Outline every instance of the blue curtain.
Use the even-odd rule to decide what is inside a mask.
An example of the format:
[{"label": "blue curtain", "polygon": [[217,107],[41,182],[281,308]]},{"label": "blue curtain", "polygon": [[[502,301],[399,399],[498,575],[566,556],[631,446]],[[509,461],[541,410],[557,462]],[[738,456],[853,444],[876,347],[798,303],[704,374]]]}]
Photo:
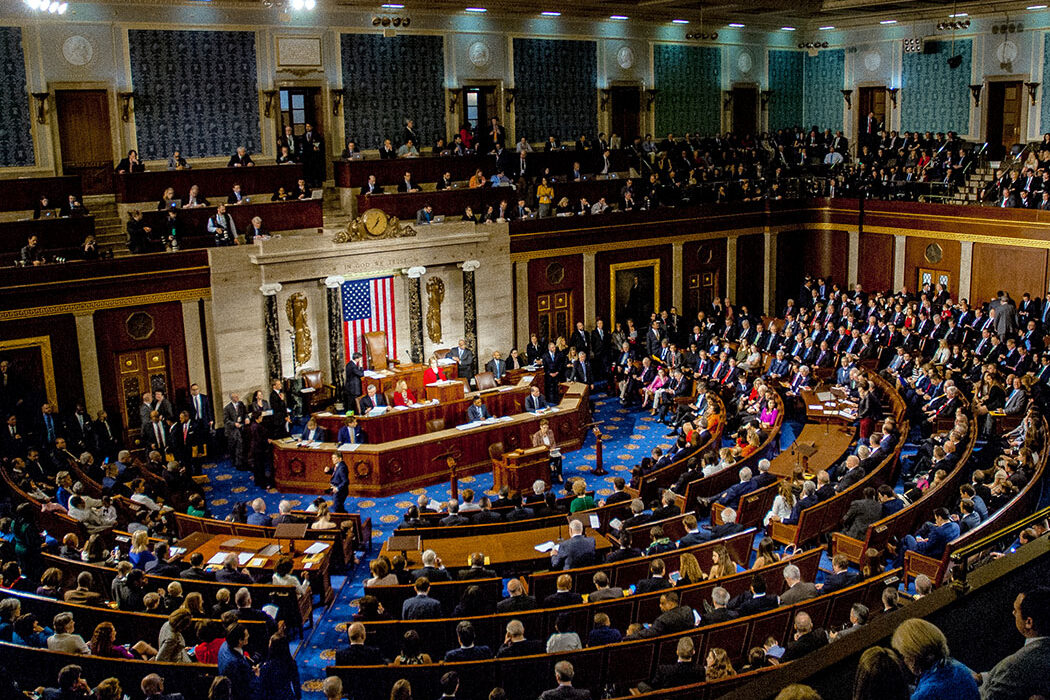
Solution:
[{"label": "blue curtain", "polygon": [[971,75],[972,40],[967,39],[954,41],[954,53],[962,58],[961,65],[953,69],[946,63],[952,54],[951,41],[935,42],[932,48],[928,41],[926,49],[934,53],[905,53],[903,57],[900,101],[902,130],[913,131],[954,131],[961,133],[968,133],[971,96],[968,87]]},{"label": "blue curtain", "polygon": [[820,50],[815,56],[806,55],[804,59],[804,116],[803,123],[806,129],[815,124],[821,129],[829,128],[834,132],[843,128],[843,109],[844,103],[841,91],[844,84],[844,75],[845,53],[844,49]]}]

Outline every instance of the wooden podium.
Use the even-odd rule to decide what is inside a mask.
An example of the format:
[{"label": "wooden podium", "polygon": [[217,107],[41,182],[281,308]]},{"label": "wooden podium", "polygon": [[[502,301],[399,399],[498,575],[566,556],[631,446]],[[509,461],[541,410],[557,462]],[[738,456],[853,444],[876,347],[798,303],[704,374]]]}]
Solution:
[{"label": "wooden podium", "polygon": [[494,489],[498,491],[505,485],[512,491],[524,491],[531,488],[532,484],[537,480],[542,480],[550,484],[550,465],[549,448],[544,446],[514,450],[493,459],[494,467],[493,471]]},{"label": "wooden podium", "polygon": [[447,382],[437,382],[425,385],[425,399],[430,400],[437,399],[441,404],[445,404],[461,400],[465,397],[466,385],[462,380],[456,380],[454,379]]}]

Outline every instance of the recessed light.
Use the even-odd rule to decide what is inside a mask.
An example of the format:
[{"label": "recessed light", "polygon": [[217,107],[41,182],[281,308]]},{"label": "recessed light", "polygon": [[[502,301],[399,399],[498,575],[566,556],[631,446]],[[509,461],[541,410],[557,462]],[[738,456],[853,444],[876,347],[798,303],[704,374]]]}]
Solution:
[{"label": "recessed light", "polygon": [[561,12],[555,11],[544,11],[540,13],[542,16],[553,17],[557,17],[561,15]]},{"label": "recessed light", "polygon": [[958,13],[949,14],[949,18],[957,18],[968,17],[968,13],[964,12],[956,12]]},{"label": "recessed light", "polygon": [[827,26],[822,26],[818,28],[818,29],[822,31],[831,30],[835,29],[835,25],[825,25]]},{"label": "recessed light", "polygon": [[746,25],[742,23],[729,23],[728,26],[732,28],[744,28]]},{"label": "recessed light", "polygon": [[402,9],[406,6],[404,4],[396,3],[388,3],[380,5],[384,9]]},{"label": "recessed light", "polygon": [[608,18],[611,20],[624,21],[628,19],[628,17],[624,15],[612,15]]},{"label": "recessed light", "polygon": [[890,20],[881,20],[880,23],[882,25],[889,25],[896,24],[898,20],[892,19],[888,19]]},{"label": "recessed light", "polygon": [[1039,4],[1041,5],[1037,5],[1029,6],[1025,9],[1030,10],[1042,10],[1047,8],[1047,5],[1043,4]]},{"label": "recessed light", "polygon": [[487,12],[487,8],[477,7],[468,7],[464,9],[466,12],[475,13],[483,13]]},{"label": "recessed light", "polygon": [[784,26],[780,28],[783,31],[796,31],[796,28],[792,26]]},{"label": "recessed light", "polygon": [[672,23],[677,24],[689,24],[689,20],[681,19],[674,19],[673,18]]}]

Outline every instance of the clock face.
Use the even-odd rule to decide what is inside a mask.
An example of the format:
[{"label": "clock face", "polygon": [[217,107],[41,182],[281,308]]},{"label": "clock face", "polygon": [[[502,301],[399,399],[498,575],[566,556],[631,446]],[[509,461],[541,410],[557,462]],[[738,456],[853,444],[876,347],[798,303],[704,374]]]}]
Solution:
[{"label": "clock face", "polygon": [[376,209],[368,209],[361,217],[367,232],[372,235],[377,235],[381,233],[386,229],[388,220],[386,215],[382,210]]}]

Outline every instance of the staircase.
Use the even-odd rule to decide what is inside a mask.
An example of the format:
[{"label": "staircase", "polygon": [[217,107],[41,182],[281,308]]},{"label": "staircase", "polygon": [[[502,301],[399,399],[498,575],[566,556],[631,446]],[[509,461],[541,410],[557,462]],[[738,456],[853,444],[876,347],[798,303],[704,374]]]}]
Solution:
[{"label": "staircase", "polygon": [[119,217],[113,195],[93,195],[85,197],[85,204],[95,219],[95,234],[98,247],[103,251],[109,251],[113,257],[122,257],[129,256],[130,252],[127,247],[127,239],[124,223]]}]

